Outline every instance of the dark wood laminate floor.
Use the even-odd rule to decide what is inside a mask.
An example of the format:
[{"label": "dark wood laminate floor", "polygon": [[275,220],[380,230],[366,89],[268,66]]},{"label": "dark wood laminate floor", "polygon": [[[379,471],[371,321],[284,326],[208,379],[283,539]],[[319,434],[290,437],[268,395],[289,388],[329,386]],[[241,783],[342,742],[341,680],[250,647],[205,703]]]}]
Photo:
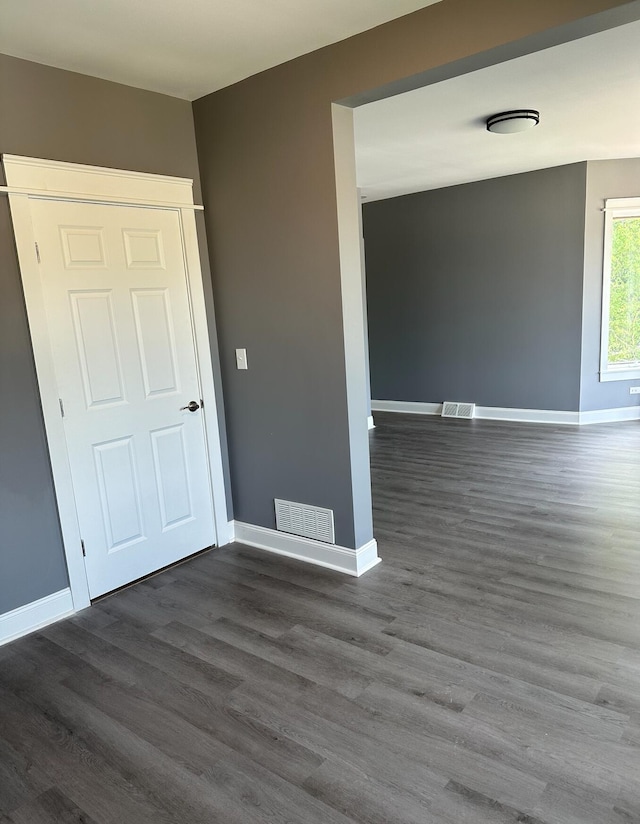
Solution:
[{"label": "dark wood laminate floor", "polygon": [[209,553],[108,598],[73,618],[0,649],[0,820],[4,824],[114,824],[290,822],[294,824],[489,824],[626,824],[640,821],[640,424],[633,423],[577,428],[458,421],[380,414],[371,436],[376,530],[384,563],[359,580],[237,546]]}]

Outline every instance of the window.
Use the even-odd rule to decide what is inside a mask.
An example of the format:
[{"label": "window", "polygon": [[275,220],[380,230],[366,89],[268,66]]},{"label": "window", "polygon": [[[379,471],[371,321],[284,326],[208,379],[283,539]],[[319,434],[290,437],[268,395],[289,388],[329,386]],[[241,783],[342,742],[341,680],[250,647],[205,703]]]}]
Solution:
[{"label": "window", "polygon": [[610,199],[606,201],[605,220],[601,357],[600,381],[626,380],[640,378],[640,198]]}]

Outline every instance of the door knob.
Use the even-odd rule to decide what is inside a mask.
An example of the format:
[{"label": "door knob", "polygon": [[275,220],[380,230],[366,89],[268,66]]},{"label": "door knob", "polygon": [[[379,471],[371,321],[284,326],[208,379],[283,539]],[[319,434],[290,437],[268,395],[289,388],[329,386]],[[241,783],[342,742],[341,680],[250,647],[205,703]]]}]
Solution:
[{"label": "door knob", "polygon": [[187,411],[193,412],[197,411],[200,407],[201,406],[197,402],[192,400],[188,405],[180,408],[180,411],[189,410]]}]

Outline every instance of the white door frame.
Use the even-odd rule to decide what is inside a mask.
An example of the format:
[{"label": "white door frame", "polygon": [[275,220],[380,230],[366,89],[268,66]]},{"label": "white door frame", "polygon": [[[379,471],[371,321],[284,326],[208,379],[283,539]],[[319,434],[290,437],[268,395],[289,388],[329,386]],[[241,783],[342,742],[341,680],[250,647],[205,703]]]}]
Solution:
[{"label": "white door frame", "polygon": [[30,198],[73,201],[170,209],[177,212],[180,223],[198,372],[201,386],[208,465],[212,492],[216,545],[221,546],[230,542],[233,537],[228,520],[216,396],[194,210],[203,209],[193,203],[193,180],[31,158],[6,154],[2,157],[8,186],[0,188],[8,194],[38,381],[74,611],[90,605],[90,600],[63,423],[60,411],[58,392],[29,202]]}]

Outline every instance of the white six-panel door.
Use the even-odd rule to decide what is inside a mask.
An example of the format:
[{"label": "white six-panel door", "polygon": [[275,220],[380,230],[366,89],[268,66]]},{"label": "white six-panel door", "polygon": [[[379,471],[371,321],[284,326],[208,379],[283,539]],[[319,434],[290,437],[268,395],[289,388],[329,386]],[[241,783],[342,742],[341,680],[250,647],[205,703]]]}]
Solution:
[{"label": "white six-panel door", "polygon": [[31,200],[31,215],[39,253],[41,278],[81,536],[84,543],[90,596],[96,597],[214,544],[215,533],[202,410],[183,409],[192,401],[201,403],[179,214],[176,210],[44,200]]}]

